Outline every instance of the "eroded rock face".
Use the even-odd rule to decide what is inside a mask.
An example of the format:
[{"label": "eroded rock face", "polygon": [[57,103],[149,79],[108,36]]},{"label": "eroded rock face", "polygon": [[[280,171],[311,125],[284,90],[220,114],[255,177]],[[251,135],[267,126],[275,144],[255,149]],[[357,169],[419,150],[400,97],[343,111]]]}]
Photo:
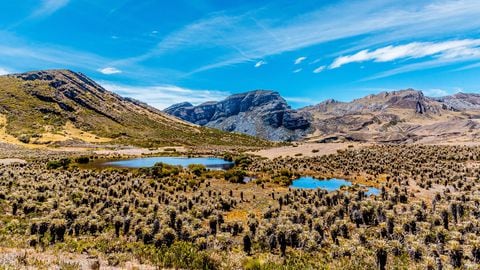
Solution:
[{"label": "eroded rock face", "polygon": [[278,93],[270,91],[255,91],[231,96],[223,101],[217,102],[210,102],[196,106],[186,103],[178,104],[168,108],[166,112],[188,121],[198,124],[221,129],[227,131],[240,132],[263,137],[272,140],[293,140],[304,139],[312,141],[328,141],[332,138],[342,138],[346,140],[400,143],[400,142],[426,140],[445,140],[449,138],[480,138],[480,133],[476,127],[480,124],[480,94],[468,94],[460,93],[450,96],[435,98],[426,96],[420,91],[411,89],[374,94],[348,102],[342,102],[331,99],[315,105],[293,111]]},{"label": "eroded rock face", "polygon": [[303,108],[298,111],[311,116],[311,125],[320,140],[340,137],[364,141],[386,142],[395,143],[424,140],[429,141],[442,141],[452,138],[477,138],[480,134],[476,130],[477,120],[466,121],[479,118],[479,110],[474,110],[480,107],[480,94],[460,94],[439,98],[426,97],[422,92],[411,89],[402,90],[369,95],[349,102],[339,102],[328,100],[316,105]]},{"label": "eroded rock face", "polygon": [[254,91],[233,95],[220,102],[209,102],[195,106],[189,103],[181,103],[173,105],[166,109],[165,112],[182,119],[199,125],[213,127],[228,131],[239,132],[261,137],[272,140],[294,140],[299,138],[304,135],[306,131],[310,126],[309,120],[302,114],[290,108],[287,103],[277,92],[261,90]]},{"label": "eroded rock face", "polygon": [[453,95],[444,97],[434,98],[436,100],[443,103],[445,109],[448,109],[456,111],[471,110],[480,110],[480,94],[472,93],[458,93]]}]

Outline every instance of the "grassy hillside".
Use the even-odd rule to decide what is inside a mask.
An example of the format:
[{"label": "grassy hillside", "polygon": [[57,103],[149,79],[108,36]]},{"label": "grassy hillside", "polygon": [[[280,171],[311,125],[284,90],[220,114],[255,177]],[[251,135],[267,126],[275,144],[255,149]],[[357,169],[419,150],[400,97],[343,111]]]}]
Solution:
[{"label": "grassy hillside", "polygon": [[19,141],[30,144],[47,144],[71,139],[99,143],[103,142],[129,144],[144,146],[177,145],[221,145],[262,146],[270,143],[249,136],[227,133],[212,129],[199,127],[189,124],[167,115],[152,107],[140,102],[119,96],[106,90],[82,74],[64,70],[53,70],[11,75],[0,76],[0,115],[7,123],[0,123],[0,128],[4,130],[5,136],[12,136]]}]

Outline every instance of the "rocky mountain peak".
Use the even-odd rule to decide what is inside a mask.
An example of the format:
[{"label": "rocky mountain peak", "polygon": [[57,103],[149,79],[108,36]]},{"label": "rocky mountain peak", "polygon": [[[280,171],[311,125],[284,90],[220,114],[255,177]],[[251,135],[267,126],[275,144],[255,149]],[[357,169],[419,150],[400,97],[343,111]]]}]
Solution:
[{"label": "rocky mountain peak", "polygon": [[166,110],[175,110],[183,108],[193,107],[193,104],[192,104],[188,102],[181,102],[183,103],[179,103],[172,105],[165,109]]},{"label": "rocky mountain peak", "polygon": [[204,103],[197,106],[188,106],[189,103],[182,103],[173,105],[163,111],[167,113],[182,119],[199,125],[219,128],[223,130],[239,132],[263,137],[268,139],[277,140],[289,140],[297,138],[299,133],[303,132],[310,127],[309,122],[305,116],[291,109],[287,102],[282,98],[278,92],[267,90],[256,90],[232,95],[221,101]]}]

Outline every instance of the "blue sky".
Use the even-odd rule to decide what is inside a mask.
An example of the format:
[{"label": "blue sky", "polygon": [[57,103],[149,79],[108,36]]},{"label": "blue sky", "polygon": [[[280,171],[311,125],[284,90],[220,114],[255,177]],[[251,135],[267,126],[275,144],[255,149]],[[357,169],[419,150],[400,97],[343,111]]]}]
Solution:
[{"label": "blue sky", "polygon": [[0,1],[0,74],[33,70],[65,68],[84,73],[111,90],[125,96],[133,97],[160,108],[182,101],[197,103],[224,98],[230,94],[256,89],[269,89],[279,91],[294,108],[309,105],[330,98],[346,101],[380,91],[412,88],[423,90],[427,95],[438,96],[460,92],[478,92],[480,77],[480,0],[434,0],[430,1],[392,0],[333,1],[199,0],[162,1],[158,0],[21,0],[23,1]]}]

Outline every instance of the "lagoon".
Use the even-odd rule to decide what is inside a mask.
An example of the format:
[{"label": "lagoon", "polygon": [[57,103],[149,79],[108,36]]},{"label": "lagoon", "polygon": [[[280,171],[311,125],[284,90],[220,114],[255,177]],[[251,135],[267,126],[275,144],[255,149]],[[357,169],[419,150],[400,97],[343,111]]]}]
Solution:
[{"label": "lagoon", "polygon": [[[329,192],[333,191],[338,190],[343,186],[352,186],[352,182],[342,179],[338,179],[334,178],[323,180],[316,179],[312,177],[300,177],[292,182],[291,188],[306,189],[314,189],[318,188],[326,190]],[[365,192],[367,196],[372,195],[377,195],[381,192],[379,189],[372,187],[368,187],[367,193]]]},{"label": "lagoon", "polygon": [[103,166],[107,166],[123,168],[144,168],[153,167],[157,163],[163,163],[171,165],[178,166],[187,167],[192,164],[200,164],[204,166],[209,169],[228,169],[233,167],[234,163],[220,158],[210,157],[144,157],[140,158],[137,158],[120,160],[105,162],[99,165]]}]

